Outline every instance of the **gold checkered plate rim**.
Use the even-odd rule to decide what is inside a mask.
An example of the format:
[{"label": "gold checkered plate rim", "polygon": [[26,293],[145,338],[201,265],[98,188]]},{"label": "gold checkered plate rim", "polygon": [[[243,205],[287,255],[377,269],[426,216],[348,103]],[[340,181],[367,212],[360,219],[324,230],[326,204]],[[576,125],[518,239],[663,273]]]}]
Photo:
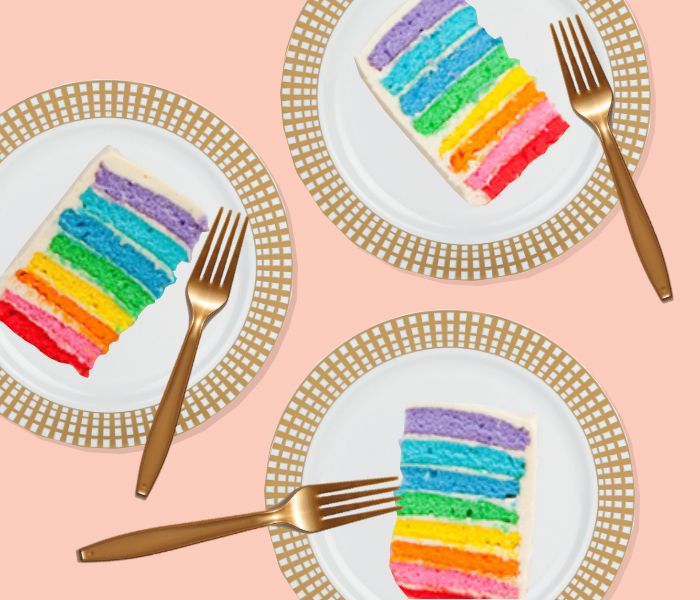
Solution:
[{"label": "gold checkered plate rim", "polygon": [[[187,392],[177,430],[182,433],[202,424],[237,398],[260,370],[271,352],[284,324],[292,291],[293,259],[290,233],[282,200],[273,179],[257,155],[239,134],[209,110],[178,94],[156,86],[132,82],[100,80],[67,84],[42,92],[22,101],[0,113],[0,163],[21,146],[45,132],[60,126],[90,119],[115,118],[146,123],[173,133],[191,144],[213,161],[227,178],[243,204],[250,220],[249,228],[255,241],[256,255],[256,275],[252,301],[240,333],[221,361]],[[15,380],[0,366],[0,414],[24,428],[49,439],[88,448],[119,448],[144,444],[156,406],[124,412],[94,412],[63,406],[39,395]]]},{"label": "gold checkered plate rim", "polygon": [[[396,358],[420,351],[446,348],[479,351],[510,361],[535,375],[555,392],[577,421],[588,443],[595,468],[598,492],[597,514],[593,533],[584,557],[575,574],[557,597],[561,599],[600,599],[607,593],[621,567],[633,531],[635,503],[635,486],[630,451],[622,424],[614,408],[603,391],[586,369],[564,350],[542,335],[508,319],[480,313],[456,311],[437,311],[412,314],[394,319],[370,328],[344,343],[322,360],[296,391],[280,421],[272,442],[267,469],[265,492],[267,507],[273,506],[302,484],[306,459],[315,434],[324,417],[344,392],[355,382],[373,369]],[[342,600],[342,596],[324,573],[306,534],[280,528],[271,528],[271,536],[280,569],[299,598]]]},{"label": "gold checkered plate rim", "polygon": [[[297,173],[322,211],[352,242],[391,265],[430,277],[451,280],[480,280],[515,275],[543,265],[561,256],[593,232],[618,202],[606,160],[602,158],[590,178],[564,208],[543,223],[521,234],[509,238],[478,244],[459,244],[436,241],[408,232],[386,220],[364,204],[341,175],[330,154],[322,131],[318,105],[319,78],[325,50],[336,27],[353,0],[308,0],[304,6],[294,27],[286,53],[281,88],[281,99],[284,130]],[[579,0],[605,44],[612,70],[616,101],[613,122],[613,130],[630,169],[634,171],[639,164],[649,130],[651,110],[651,87],[643,40],[632,14],[624,0]]]}]

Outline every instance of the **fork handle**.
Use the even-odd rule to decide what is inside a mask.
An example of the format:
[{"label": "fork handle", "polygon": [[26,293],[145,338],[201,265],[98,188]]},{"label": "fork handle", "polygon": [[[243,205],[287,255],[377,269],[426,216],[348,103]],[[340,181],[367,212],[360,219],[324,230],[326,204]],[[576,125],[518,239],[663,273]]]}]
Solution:
[{"label": "fork handle", "polygon": [[598,130],[628,226],[636,250],[648,277],[660,299],[665,302],[672,300],[672,288],[662,249],[650,219],[622,154],[608,123],[603,122],[598,125]]},{"label": "fork handle", "polygon": [[271,511],[158,527],[124,534],[101,541],[82,548],[78,552],[78,560],[82,562],[97,562],[130,559],[156,554],[216,539],[265,526],[272,525],[279,522],[276,511]]},{"label": "fork handle", "polygon": [[204,317],[194,314],[191,320],[190,325],[152,424],[142,456],[137,480],[136,495],[144,499],[148,497],[165,461],[174,436],[195,357],[203,329],[206,321]]}]

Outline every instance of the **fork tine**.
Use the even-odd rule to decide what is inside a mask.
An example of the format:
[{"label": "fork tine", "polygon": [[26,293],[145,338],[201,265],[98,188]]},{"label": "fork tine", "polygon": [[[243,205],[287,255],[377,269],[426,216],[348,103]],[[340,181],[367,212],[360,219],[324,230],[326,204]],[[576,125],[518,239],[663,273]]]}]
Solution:
[{"label": "fork tine", "polygon": [[357,522],[401,510],[402,506],[393,506],[393,507],[343,516],[330,519],[323,519],[322,524],[321,532],[322,531],[355,522]]},{"label": "fork tine", "polygon": [[210,230],[206,237],[205,242],[200,252],[200,254],[193,268],[191,277],[198,279],[204,268],[212,241],[215,235],[220,218],[223,212],[223,207],[220,207]]},{"label": "fork tine", "polygon": [[325,484],[321,484],[313,486],[318,494],[326,494],[336,491],[347,490],[355,488],[396,481],[399,477],[389,477],[359,480],[348,481]]},{"label": "fork tine", "polygon": [[571,74],[562,49],[556,29],[554,24],[550,24],[550,27],[558,58],[569,97],[574,97],[577,93],[576,88],[571,76]]},{"label": "fork tine", "polygon": [[322,506],[330,504],[343,502],[354,499],[359,498],[372,496],[390,492],[398,491],[400,489],[399,485],[394,487],[389,487],[385,488],[364,490],[343,494],[325,495],[319,498],[321,507]]},{"label": "fork tine", "polygon": [[578,36],[571,19],[567,17],[567,21],[580,61],[580,63],[583,69],[588,88],[593,90],[597,84],[592,72],[587,58],[587,54],[582,47]]},{"label": "fork tine", "polygon": [[205,271],[201,278],[203,281],[207,282],[211,281],[212,275],[217,262],[221,256],[221,248],[232,212],[229,209],[226,214],[223,224],[218,231],[212,252]]},{"label": "fork tine", "polygon": [[354,503],[330,506],[322,509],[321,513],[324,518],[332,515],[345,513],[372,506],[390,503],[396,504],[398,498],[392,495],[392,496],[377,499]]},{"label": "fork tine", "polygon": [[223,287],[230,292],[243,244],[248,223],[248,217],[245,215],[241,229],[231,262],[225,275],[225,278],[222,283]]},{"label": "fork tine", "polygon": [[223,250],[221,254],[221,259],[213,280],[215,284],[219,284],[223,281],[223,277],[230,253],[231,246],[237,230],[240,217],[240,213],[237,213],[232,226],[230,230]]},{"label": "fork tine", "polygon": [[576,18],[584,43],[588,51],[588,56],[597,76],[599,86],[604,86],[609,85],[608,82],[607,77],[603,68],[593,47],[590,39],[583,24],[582,20],[578,14]]},{"label": "fork tine", "polygon": [[563,22],[561,20],[559,23],[561,34],[564,40],[564,43],[572,73],[578,87],[579,93],[586,91],[587,87],[582,74],[575,54],[572,47]]}]

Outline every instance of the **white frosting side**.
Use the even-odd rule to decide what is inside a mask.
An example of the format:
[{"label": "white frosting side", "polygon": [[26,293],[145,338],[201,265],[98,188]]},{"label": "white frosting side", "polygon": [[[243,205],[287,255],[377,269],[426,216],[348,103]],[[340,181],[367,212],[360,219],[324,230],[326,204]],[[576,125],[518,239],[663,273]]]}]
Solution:
[{"label": "white frosting side", "polygon": [[534,416],[524,420],[524,426],[528,428],[531,440],[525,452],[526,468],[525,474],[521,480],[521,491],[518,503],[518,511],[520,516],[519,525],[521,540],[519,555],[521,567],[518,582],[521,597],[525,597],[528,587],[529,564],[532,552],[532,536],[534,524],[535,485],[537,466],[537,422]]}]

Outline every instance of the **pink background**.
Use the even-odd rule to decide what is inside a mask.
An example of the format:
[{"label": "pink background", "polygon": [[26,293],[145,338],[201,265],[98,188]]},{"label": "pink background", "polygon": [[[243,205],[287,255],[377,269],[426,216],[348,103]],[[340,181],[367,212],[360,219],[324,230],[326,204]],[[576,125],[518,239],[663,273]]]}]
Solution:
[{"label": "pink background", "polygon": [[[92,452],[48,442],[0,418],[0,475],[4,492],[0,500],[0,596],[7,598],[294,598],[278,568],[268,534],[263,530],[155,557],[115,564],[79,565],[73,550],[99,538],[137,528],[261,509],[268,448],[280,415],[297,386],[321,358],[343,341],[371,325],[408,312],[444,308],[486,311],[519,321],[550,337],[579,359],[604,387],[624,420],[633,447],[639,493],[636,540],[614,598],[688,597],[684,574],[694,570],[698,519],[689,519],[692,528],[667,526],[671,497],[697,498],[699,492],[693,455],[698,417],[697,366],[699,325],[694,309],[699,302],[697,232],[700,214],[697,189],[686,174],[696,172],[696,111],[697,81],[689,79],[674,48],[678,40],[693,39],[700,12],[698,3],[683,3],[682,13],[670,13],[656,0],[629,0],[646,39],[654,84],[655,124],[638,182],[666,252],[677,300],[664,306],[656,298],[639,265],[619,210],[588,240],[557,263],[525,276],[473,286],[428,280],[390,267],[354,246],[322,215],[295,174],[281,128],[279,89],[285,46],[303,0],[265,2],[200,0],[179,11],[171,1],[124,0],[118,4],[67,0],[49,3],[15,2],[2,6],[2,75],[0,110],[43,89],[78,80],[109,78],[142,81],[174,90],[210,108],[244,135],[267,163],[285,197],[295,241],[297,268],[296,296],[286,333],[265,375],[258,378],[242,404],[174,445],[167,466],[151,499],[146,504],[132,498],[140,452]],[[678,516],[683,524],[694,508],[682,498]]]}]

